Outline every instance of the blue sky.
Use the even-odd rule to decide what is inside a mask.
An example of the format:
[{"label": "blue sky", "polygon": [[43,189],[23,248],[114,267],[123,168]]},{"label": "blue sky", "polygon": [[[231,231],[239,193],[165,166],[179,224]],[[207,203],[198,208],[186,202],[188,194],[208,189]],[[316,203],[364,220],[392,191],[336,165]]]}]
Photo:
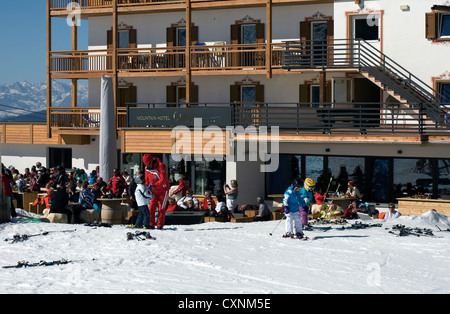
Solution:
[{"label": "blue sky", "polygon": [[[2,6],[0,10],[0,84],[11,83],[18,81],[26,81],[34,83],[46,81],[46,0],[22,0],[20,1],[2,1]],[[67,26],[65,18],[52,18],[52,25],[53,37],[52,48],[53,51],[71,50],[71,29]],[[83,20],[79,31],[79,49],[87,49],[87,21]]]}]

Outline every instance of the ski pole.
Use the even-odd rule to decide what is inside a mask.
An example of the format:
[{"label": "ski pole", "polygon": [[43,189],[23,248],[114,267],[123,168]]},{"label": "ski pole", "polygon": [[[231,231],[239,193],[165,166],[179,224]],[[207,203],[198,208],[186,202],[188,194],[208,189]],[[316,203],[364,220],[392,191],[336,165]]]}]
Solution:
[{"label": "ski pole", "polygon": [[325,193],[325,197],[326,197],[330,188],[332,180],[333,180],[333,175],[332,173],[330,179],[326,192]]},{"label": "ski pole", "polygon": [[282,221],[286,216],[286,214],[284,214],[282,218],[272,232],[273,233],[268,233],[270,234],[271,237],[272,235],[275,230],[276,230]]}]

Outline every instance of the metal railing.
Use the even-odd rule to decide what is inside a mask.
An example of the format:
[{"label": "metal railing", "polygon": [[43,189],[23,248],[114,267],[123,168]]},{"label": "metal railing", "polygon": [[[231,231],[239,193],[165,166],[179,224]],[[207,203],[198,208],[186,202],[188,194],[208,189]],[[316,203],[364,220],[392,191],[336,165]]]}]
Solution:
[{"label": "metal railing", "polygon": [[[227,108],[232,107],[232,116],[233,126],[278,127],[283,131],[293,131],[297,133],[336,134],[346,133],[351,134],[386,135],[443,135],[450,136],[450,121],[447,121],[445,112],[440,116],[437,122],[426,118],[425,111],[390,103],[342,103],[338,104],[328,103],[244,103],[223,104],[211,103],[185,104],[148,103],[144,104],[132,104],[132,107],[148,108],[150,115],[153,108],[160,108],[173,107],[174,111],[179,107],[204,107],[204,109],[222,107]],[[126,126],[131,128],[136,126],[129,124]],[[159,127],[164,128],[164,121]]]},{"label": "metal railing", "polygon": [[427,84],[369,43],[360,39],[333,39],[335,40],[315,41],[290,41],[286,42],[285,49],[283,53],[283,68],[287,70],[317,68],[357,68],[361,71],[365,71],[386,86],[402,97],[405,101],[419,109],[425,110],[427,116],[432,119],[439,119],[441,113],[447,109],[441,102],[444,99],[442,95]]}]

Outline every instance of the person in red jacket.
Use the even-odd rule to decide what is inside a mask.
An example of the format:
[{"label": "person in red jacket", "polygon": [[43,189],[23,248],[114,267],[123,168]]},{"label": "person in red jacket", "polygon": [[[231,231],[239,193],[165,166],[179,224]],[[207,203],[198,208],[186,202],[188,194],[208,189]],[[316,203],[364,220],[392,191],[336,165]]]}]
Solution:
[{"label": "person in red jacket", "polygon": [[[5,222],[9,222],[11,221],[12,213],[12,202],[11,197],[13,193],[12,192],[12,187],[13,181],[9,175],[5,175],[4,170],[5,169],[2,169],[2,173],[1,178],[4,191],[6,210],[7,215],[6,217],[7,221]],[[2,166],[3,167],[3,163]]]},{"label": "person in red jacket", "polygon": [[186,192],[190,189],[190,187],[185,179],[185,176],[181,174],[179,176],[179,184],[177,188],[172,193],[173,195],[177,194],[181,192],[181,197],[185,197],[186,196]]},{"label": "person in red jacket", "polygon": [[154,189],[153,192],[155,197],[151,199],[149,207],[150,215],[150,227],[155,228],[156,207],[159,207],[158,216],[158,220],[156,224],[158,229],[163,229],[165,222],[165,215],[170,187],[167,172],[166,166],[162,163],[160,159],[156,158],[154,159],[151,155],[147,154],[143,156],[143,161],[146,166],[145,171],[146,186],[152,185]]},{"label": "person in red jacket", "polygon": [[108,195],[109,198],[122,198],[122,193],[123,195],[124,190],[128,190],[128,187],[125,181],[121,175],[119,170],[116,168],[115,170],[114,168],[114,173],[113,177],[111,177],[108,184],[106,188],[107,191],[111,191],[111,194]]}]

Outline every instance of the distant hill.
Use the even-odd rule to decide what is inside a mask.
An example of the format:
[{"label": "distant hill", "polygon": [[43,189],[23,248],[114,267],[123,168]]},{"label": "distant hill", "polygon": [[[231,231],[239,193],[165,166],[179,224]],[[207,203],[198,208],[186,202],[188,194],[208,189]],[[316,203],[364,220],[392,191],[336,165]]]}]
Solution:
[{"label": "distant hill", "polygon": [[[6,84],[0,85],[0,121],[4,122],[6,121],[17,122],[46,121],[46,110],[47,88],[46,83],[30,83],[25,81],[23,82],[17,82],[10,84]],[[53,107],[71,107],[71,84],[58,81],[54,81],[52,91]],[[86,83],[78,83],[78,104],[88,104],[88,87]]]}]

